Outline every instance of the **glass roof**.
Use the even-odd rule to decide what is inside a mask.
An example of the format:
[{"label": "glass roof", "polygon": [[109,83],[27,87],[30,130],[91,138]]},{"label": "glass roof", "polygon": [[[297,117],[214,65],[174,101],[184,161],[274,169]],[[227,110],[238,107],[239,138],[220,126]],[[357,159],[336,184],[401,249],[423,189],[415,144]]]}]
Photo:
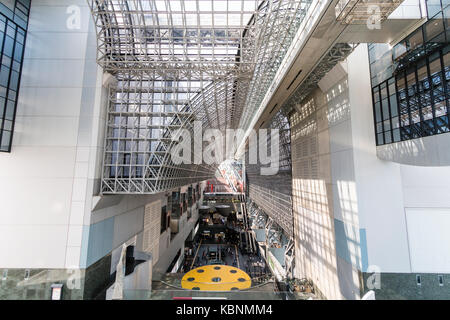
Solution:
[{"label": "glass roof", "polygon": [[[105,67],[112,70],[122,70],[132,68],[139,70],[151,70],[155,67],[154,63],[158,62],[158,67],[172,72],[179,77],[182,68],[202,68],[200,73],[185,73],[180,75],[197,79],[204,79],[222,77],[238,69],[247,69],[252,63],[252,54],[255,48],[255,42],[244,41],[247,31],[252,28],[249,24],[263,1],[236,0],[220,1],[201,0],[189,1],[137,1],[108,0],[93,2],[98,25],[101,29],[100,60]],[[247,57],[248,59],[235,59],[238,54],[242,58]]]}]

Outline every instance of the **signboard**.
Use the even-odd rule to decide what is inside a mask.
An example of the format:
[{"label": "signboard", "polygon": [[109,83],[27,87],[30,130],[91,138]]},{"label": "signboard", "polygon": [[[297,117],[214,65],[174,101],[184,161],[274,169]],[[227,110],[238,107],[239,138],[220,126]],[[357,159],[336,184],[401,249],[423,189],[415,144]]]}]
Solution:
[{"label": "signboard", "polygon": [[51,300],[61,300],[62,298],[62,292],[63,284],[52,284],[51,287]]}]

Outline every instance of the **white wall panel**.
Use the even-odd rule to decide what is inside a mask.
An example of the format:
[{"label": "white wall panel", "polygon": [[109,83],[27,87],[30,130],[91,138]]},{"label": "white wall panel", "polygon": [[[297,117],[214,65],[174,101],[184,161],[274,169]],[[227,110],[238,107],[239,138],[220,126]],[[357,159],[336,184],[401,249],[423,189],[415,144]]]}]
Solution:
[{"label": "white wall panel", "polygon": [[5,178],[9,177],[14,180],[18,181],[23,178],[71,178],[73,175],[73,170],[75,155],[75,149],[71,147],[47,147],[43,146],[27,147],[15,146],[13,152],[9,154],[0,154],[0,177]]},{"label": "white wall panel", "polygon": [[411,260],[411,266],[412,272],[423,273],[450,273],[450,234],[449,230],[450,226],[450,209],[420,208],[407,208],[406,210],[408,236]]},{"label": "white wall panel", "polygon": [[82,88],[50,88],[22,87],[20,91],[20,96],[17,109],[17,115],[20,116],[71,117],[78,117],[80,113],[80,105]]},{"label": "white wall panel", "polygon": [[[28,47],[25,53],[25,59],[31,58],[36,59],[85,59],[86,47],[87,33],[72,33],[68,37],[67,32],[61,33],[42,33],[32,32],[27,38],[27,43]],[[45,47],[40,44],[46,43]]]},{"label": "white wall panel", "polygon": [[[0,201],[1,205],[0,216],[0,225],[29,225],[35,227],[39,231],[39,226],[51,224],[52,225],[67,225],[69,221],[71,190],[72,192],[72,179],[46,178],[48,179],[36,178],[23,178],[16,177],[12,178],[0,178]],[[30,238],[29,241],[39,242],[40,238]]]},{"label": "white wall panel", "polygon": [[74,269],[78,267],[79,266],[81,251],[81,247],[68,247],[66,252],[66,256],[65,267],[71,269],[73,268]]},{"label": "white wall panel", "polygon": [[47,225],[42,225],[38,227],[34,225],[18,225],[14,226],[8,225],[0,225],[0,251],[3,255],[0,261],[2,268],[47,268],[50,266],[53,268],[64,268],[65,264],[65,260],[67,233],[67,226]]},{"label": "white wall panel", "polygon": [[[0,154],[0,200],[2,204],[0,211],[0,249],[2,253],[0,268],[59,268],[80,266],[81,233],[85,210],[89,208],[88,188],[94,184],[87,179],[91,151],[89,141],[98,141],[90,136],[95,119],[84,110],[93,111],[101,103],[96,99],[100,73],[96,65],[95,35],[89,25],[91,18],[87,2],[83,0],[37,0],[32,2],[20,91],[18,100],[17,117],[11,154]],[[70,13],[66,10],[73,5],[78,5],[81,11],[81,24],[79,29],[68,29],[67,24]],[[85,150],[77,150],[80,141],[88,145]]]},{"label": "white wall panel", "polygon": [[30,87],[53,87],[57,88],[66,87],[82,87],[83,85],[84,66],[85,60],[65,60],[61,59],[57,60],[49,59],[50,60],[42,59],[24,59],[23,69],[22,73],[21,86]]},{"label": "white wall panel", "polygon": [[405,220],[403,212],[403,197],[401,183],[400,169],[398,165],[377,159],[373,122],[373,117],[367,46],[361,43],[348,58],[349,86],[349,95],[351,107],[353,150],[355,173],[355,179],[358,197],[358,217],[360,224],[360,228],[366,230],[368,264],[378,266],[382,272],[410,272]]},{"label": "white wall panel", "polygon": [[114,217],[114,227],[113,248],[117,247],[135,235],[143,230],[144,210],[143,208],[139,208],[132,211]]},{"label": "white wall panel", "polygon": [[448,182],[450,179],[450,167],[418,167],[401,165],[401,174],[404,193],[404,203],[405,207],[423,207],[446,208],[450,208],[450,186]]},{"label": "white wall panel", "polygon": [[330,136],[330,152],[338,152],[351,149],[352,147],[352,136],[351,121],[343,121],[338,124],[333,126],[329,128]]},{"label": "white wall panel", "polygon": [[64,118],[60,117],[56,118],[46,117],[16,117],[16,125],[13,140],[13,146],[63,146],[76,146],[77,140],[78,118]]}]

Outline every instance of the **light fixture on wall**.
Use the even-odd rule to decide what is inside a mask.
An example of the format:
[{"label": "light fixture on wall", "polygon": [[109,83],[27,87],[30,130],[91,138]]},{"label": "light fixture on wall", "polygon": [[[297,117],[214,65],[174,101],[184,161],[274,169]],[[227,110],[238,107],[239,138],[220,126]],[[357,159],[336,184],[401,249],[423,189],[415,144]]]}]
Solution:
[{"label": "light fixture on wall", "polygon": [[422,282],[421,281],[421,276],[420,275],[416,275],[416,282],[417,286],[421,286]]},{"label": "light fixture on wall", "polygon": [[51,285],[51,300],[61,300],[62,298],[63,288],[63,284],[57,283]]},{"label": "light fixture on wall", "polygon": [[444,279],[443,275],[438,275],[438,278],[439,286],[444,286]]}]

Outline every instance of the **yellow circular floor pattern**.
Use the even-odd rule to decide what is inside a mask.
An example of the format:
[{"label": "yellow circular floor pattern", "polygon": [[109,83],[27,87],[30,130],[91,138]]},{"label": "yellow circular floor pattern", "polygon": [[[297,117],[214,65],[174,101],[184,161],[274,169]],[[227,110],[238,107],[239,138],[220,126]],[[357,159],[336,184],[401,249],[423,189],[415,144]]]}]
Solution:
[{"label": "yellow circular floor pattern", "polygon": [[191,290],[214,291],[226,291],[247,289],[251,287],[251,279],[249,275],[240,269],[226,265],[204,265],[206,266],[199,267],[188,272],[184,275],[181,282],[182,288]]}]

